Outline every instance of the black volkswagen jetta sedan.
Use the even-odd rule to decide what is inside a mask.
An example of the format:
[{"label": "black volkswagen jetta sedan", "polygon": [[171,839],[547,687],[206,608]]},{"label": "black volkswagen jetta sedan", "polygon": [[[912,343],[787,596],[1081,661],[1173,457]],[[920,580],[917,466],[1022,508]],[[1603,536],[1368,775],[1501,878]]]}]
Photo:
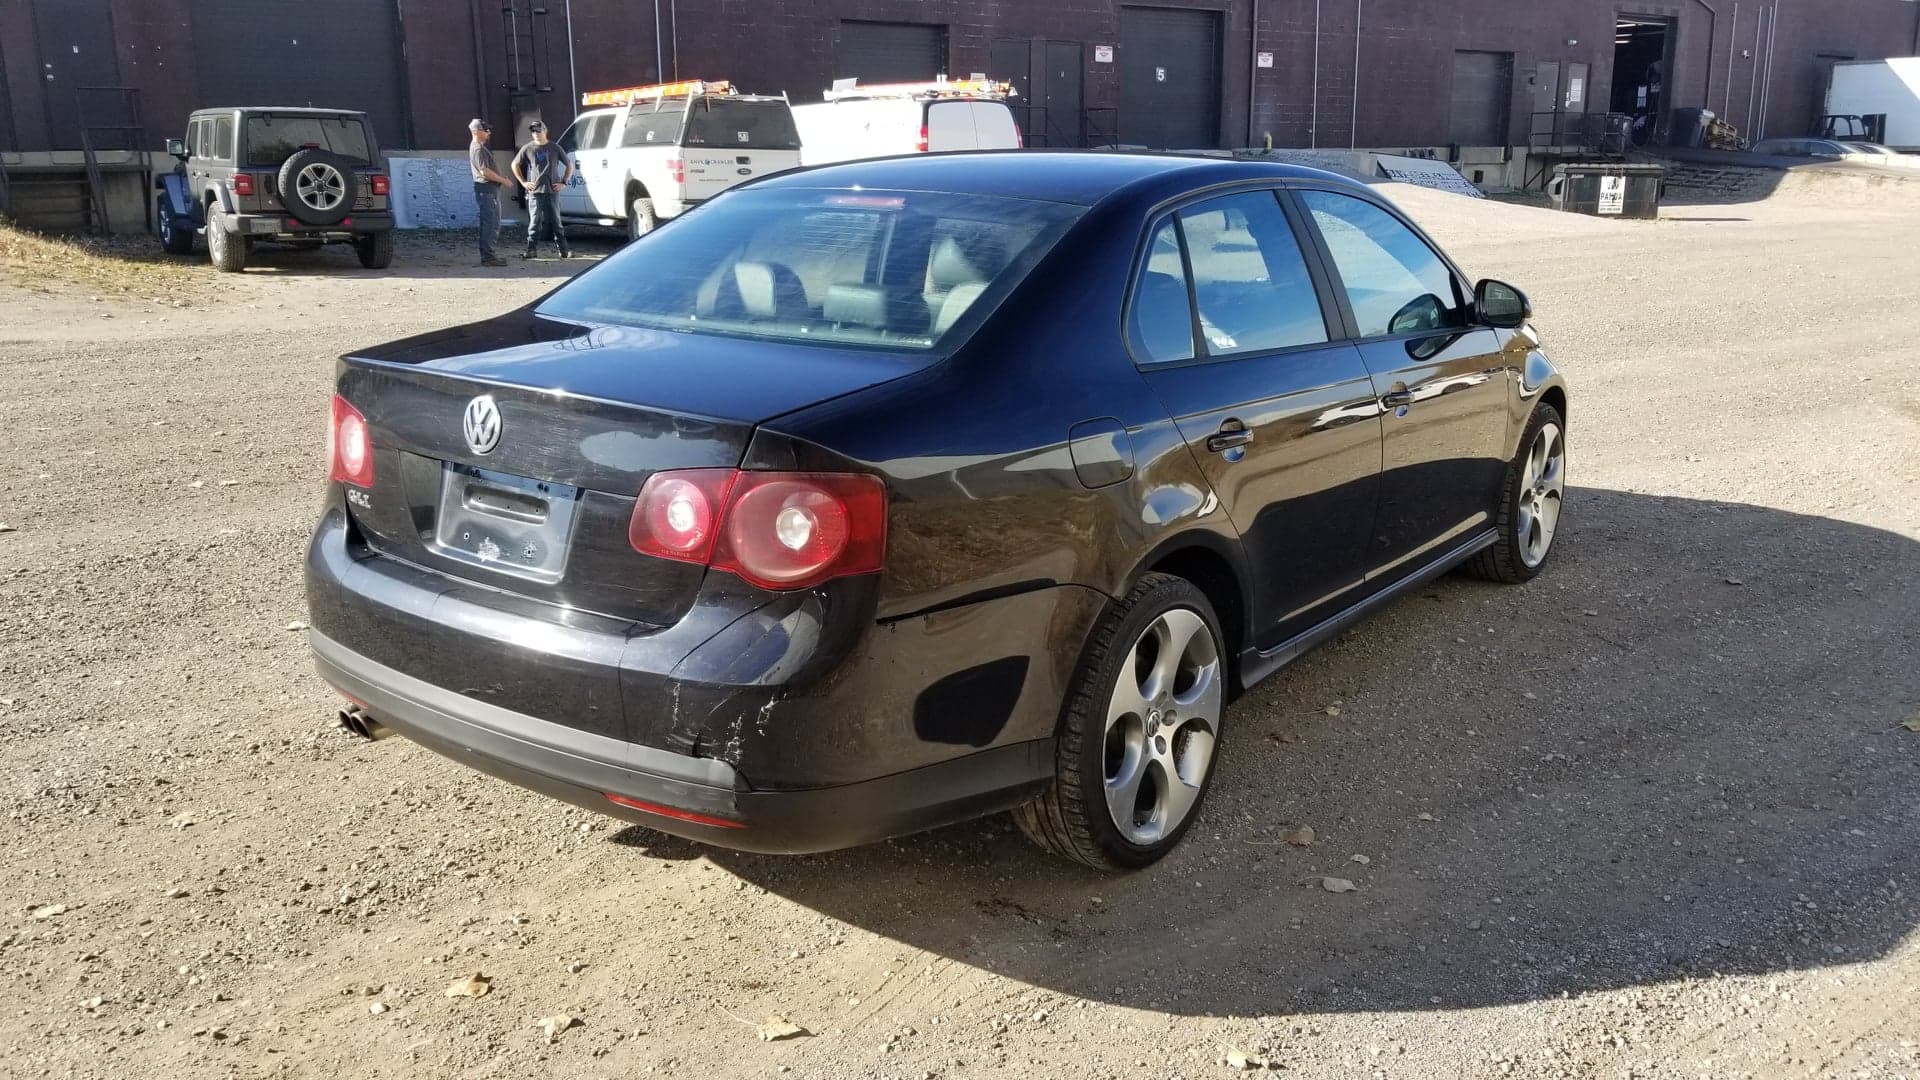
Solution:
[{"label": "black volkswagen jetta sedan", "polygon": [[857,844],[1007,808],[1041,845],[1100,868],[1141,867],[1168,852],[1196,817],[1234,695],[1364,614],[1456,565],[1507,583],[1534,577],[1552,546],[1564,491],[1566,388],[1539,349],[1526,299],[1509,285],[1467,279],[1398,210],[1359,184],[1312,170],[1220,159],[1034,152],[919,156],[794,172],[744,186],[637,242],[524,309],[353,354],[338,362],[327,500],[307,557],[313,647],[321,674],[353,702],[344,719],[364,734],[399,733],[459,761],[554,796],[700,841],[763,852],[805,852]]}]

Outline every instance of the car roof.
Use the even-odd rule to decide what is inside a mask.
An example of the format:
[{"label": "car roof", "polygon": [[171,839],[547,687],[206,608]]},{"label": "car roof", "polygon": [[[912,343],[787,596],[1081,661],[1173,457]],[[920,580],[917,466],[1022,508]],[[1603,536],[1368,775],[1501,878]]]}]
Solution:
[{"label": "car roof", "polygon": [[239,106],[207,107],[195,110],[192,115],[235,112],[266,113],[293,113],[315,115],[345,117],[365,117],[364,111],[323,108],[304,106],[256,106]]},{"label": "car roof", "polygon": [[1199,188],[1245,181],[1307,179],[1363,188],[1357,181],[1321,170],[1275,162],[1190,155],[1083,151],[1002,150],[920,154],[855,161],[779,173],[755,184],[754,188],[863,188],[912,191],[917,190],[1030,199],[1091,206],[1120,194],[1161,199]]}]

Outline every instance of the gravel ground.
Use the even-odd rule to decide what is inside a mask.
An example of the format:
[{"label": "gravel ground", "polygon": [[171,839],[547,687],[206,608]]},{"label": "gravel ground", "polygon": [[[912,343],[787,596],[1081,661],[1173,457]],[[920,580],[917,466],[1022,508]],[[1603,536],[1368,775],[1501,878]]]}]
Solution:
[{"label": "gravel ground", "polygon": [[[1750,205],[1675,209],[1659,224],[1599,221],[1412,190],[1395,191],[1467,266],[1531,290],[1548,348],[1572,380],[1573,490],[1554,566],[1523,589],[1445,579],[1314,653],[1231,708],[1215,794],[1182,849],[1150,872],[1104,879],[1042,857],[997,819],[826,857],[776,859],[713,851],[577,811],[459,768],[399,739],[368,745],[335,731],[334,698],[309,669],[298,560],[318,500],[331,358],[354,346],[494,312],[536,296],[580,264],[541,262],[482,272],[457,238],[404,236],[392,271],[363,273],[343,250],[263,256],[256,271],[152,292],[0,279],[0,523],[0,982],[0,1073],[10,1076],[404,1076],[1207,1077],[1248,1056],[1299,1077],[1920,1077],[1920,735],[1902,724],[1920,713],[1920,310],[1920,201],[1823,200],[1809,188]],[[756,1026],[777,1013],[806,1033],[762,1042]],[[480,998],[444,992],[477,973],[489,981]]]}]

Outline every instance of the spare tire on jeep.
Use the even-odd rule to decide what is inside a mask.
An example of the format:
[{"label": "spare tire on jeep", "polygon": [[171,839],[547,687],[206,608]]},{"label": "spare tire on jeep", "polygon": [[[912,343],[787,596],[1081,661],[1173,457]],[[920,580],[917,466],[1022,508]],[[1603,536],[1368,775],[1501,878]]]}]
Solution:
[{"label": "spare tire on jeep", "polygon": [[307,148],[296,152],[287,158],[278,172],[278,190],[281,203],[288,213],[304,225],[321,227],[337,225],[351,214],[359,193],[360,177],[355,173],[353,163],[340,155],[316,148]]}]

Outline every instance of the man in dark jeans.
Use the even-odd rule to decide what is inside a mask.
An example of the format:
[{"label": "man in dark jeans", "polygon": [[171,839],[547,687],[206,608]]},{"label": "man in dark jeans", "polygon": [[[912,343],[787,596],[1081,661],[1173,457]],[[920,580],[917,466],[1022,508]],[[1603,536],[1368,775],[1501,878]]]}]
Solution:
[{"label": "man in dark jeans", "polygon": [[565,189],[574,169],[573,160],[562,148],[552,145],[543,122],[535,120],[530,125],[532,140],[520,149],[511,166],[515,178],[527,193],[528,213],[528,232],[523,259],[533,259],[541,236],[550,230],[560,259],[570,259],[570,251],[556,205],[557,194]]},{"label": "man in dark jeans", "polygon": [[484,120],[476,118],[470,121],[469,127],[472,137],[469,156],[471,174],[474,186],[479,229],[479,244],[482,266],[496,267],[505,265],[505,261],[499,258],[495,250],[500,220],[499,189],[508,181],[493,166],[493,158],[488,146],[491,128]]}]

